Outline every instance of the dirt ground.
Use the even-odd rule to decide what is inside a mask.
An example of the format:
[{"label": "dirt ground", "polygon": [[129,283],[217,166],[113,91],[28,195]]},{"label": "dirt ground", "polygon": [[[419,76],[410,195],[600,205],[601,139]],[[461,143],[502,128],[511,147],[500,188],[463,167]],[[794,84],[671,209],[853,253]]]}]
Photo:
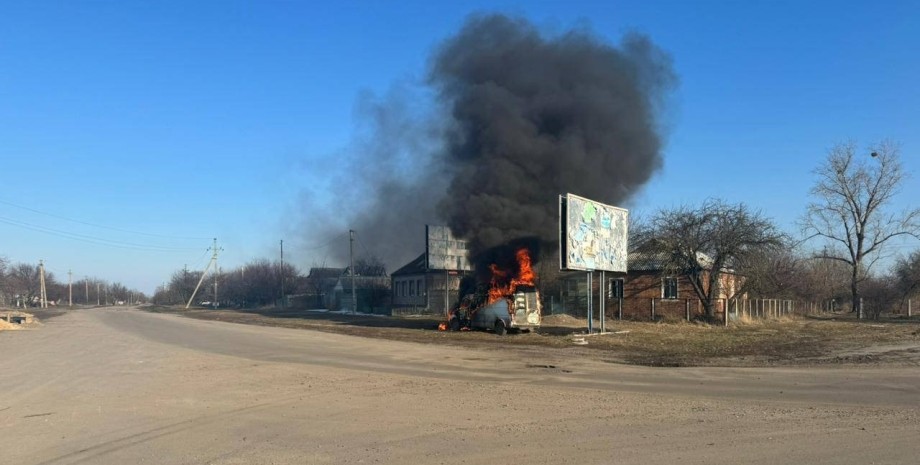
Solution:
[{"label": "dirt ground", "polygon": [[[75,310],[45,321],[40,330],[0,332],[0,465],[51,464],[469,464],[520,463],[539,464],[898,464],[915,463],[920,450],[920,369],[888,365],[743,368],[659,368],[617,364],[585,357],[592,349],[569,347],[551,350],[533,345],[510,349],[505,342],[475,346],[423,344],[314,331],[208,321],[131,309]],[[445,335],[494,339],[490,334]]]},{"label": "dirt ground", "polygon": [[[823,315],[815,317],[739,323],[726,327],[684,322],[664,323],[608,321],[607,330],[615,334],[589,336],[581,347],[587,356],[612,362],[654,366],[727,366],[744,367],[838,365],[844,364],[920,366],[920,320],[856,321],[846,315]],[[567,315],[546,315],[542,329],[532,333],[499,337],[489,332],[444,332],[436,330],[439,319],[435,317],[386,317],[272,308],[249,310],[186,309],[179,307],[146,307],[148,311],[172,313],[191,318],[268,326],[306,329],[373,338],[468,347],[543,348],[547,350],[571,348],[576,334],[583,334],[586,322]]]}]

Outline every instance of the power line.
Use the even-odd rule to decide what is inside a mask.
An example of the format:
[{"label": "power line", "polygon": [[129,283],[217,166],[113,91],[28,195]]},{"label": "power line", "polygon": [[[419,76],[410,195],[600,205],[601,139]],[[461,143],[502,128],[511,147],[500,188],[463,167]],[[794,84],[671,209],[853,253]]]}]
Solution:
[{"label": "power line", "polygon": [[0,223],[4,223],[9,225],[18,227],[51,235],[89,243],[99,245],[125,249],[155,251],[164,252],[197,250],[197,248],[187,247],[177,247],[142,244],[113,240],[75,233],[54,229],[4,217],[0,217]]},{"label": "power line", "polygon": [[356,238],[359,244],[367,255],[367,258],[370,259],[370,258],[375,256],[375,255],[371,253],[367,247],[363,242],[361,239],[360,235],[357,234],[357,231],[356,233]]},{"label": "power line", "polygon": [[310,251],[319,249],[327,247],[336,242],[340,240],[344,236],[349,233],[344,232],[331,239],[327,242],[323,244],[317,246],[304,248],[300,250],[306,251]]},{"label": "power line", "polygon": [[92,223],[74,219],[59,215],[45,212],[28,207],[1,200],[0,199],[0,204],[2,204],[14,207],[55,218],[64,220],[83,225],[105,229],[126,233],[154,237],[188,240],[206,240],[211,239],[204,237],[177,236],[169,235],[165,235],[128,230],[102,225]]}]

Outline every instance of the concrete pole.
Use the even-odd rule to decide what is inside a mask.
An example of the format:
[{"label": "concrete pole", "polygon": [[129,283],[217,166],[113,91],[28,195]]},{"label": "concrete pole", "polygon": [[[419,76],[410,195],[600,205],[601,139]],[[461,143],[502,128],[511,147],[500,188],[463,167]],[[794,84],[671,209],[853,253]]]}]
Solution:
[{"label": "concrete pole", "polygon": [[280,240],[280,265],[281,297],[281,307],[284,308],[285,304],[284,278],[284,267],[283,244],[283,240]]},{"label": "concrete pole", "polygon": [[352,313],[355,314],[357,313],[356,284],[356,275],[354,267],[353,244],[354,244],[355,230],[349,230],[350,244],[349,250],[350,258],[350,268],[352,288]]},{"label": "concrete pole", "polygon": [[47,308],[47,297],[45,283],[45,274],[44,269],[43,260],[40,260],[39,268],[40,276],[40,308]]},{"label": "concrete pole", "polygon": [[68,291],[69,301],[69,307],[73,307],[72,292],[72,271],[68,269],[68,285],[69,293]]}]

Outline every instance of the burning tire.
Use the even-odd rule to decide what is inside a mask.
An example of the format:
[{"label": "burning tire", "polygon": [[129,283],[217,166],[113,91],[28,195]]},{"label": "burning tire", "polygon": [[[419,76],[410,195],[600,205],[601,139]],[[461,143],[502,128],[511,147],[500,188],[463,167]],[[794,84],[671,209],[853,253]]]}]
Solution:
[{"label": "burning tire", "polygon": [[460,319],[455,316],[450,318],[448,322],[448,330],[451,331],[460,331],[461,327],[461,324]]},{"label": "burning tire", "polygon": [[508,331],[503,320],[499,319],[495,321],[494,326],[494,331],[496,335],[502,336],[506,335]]}]

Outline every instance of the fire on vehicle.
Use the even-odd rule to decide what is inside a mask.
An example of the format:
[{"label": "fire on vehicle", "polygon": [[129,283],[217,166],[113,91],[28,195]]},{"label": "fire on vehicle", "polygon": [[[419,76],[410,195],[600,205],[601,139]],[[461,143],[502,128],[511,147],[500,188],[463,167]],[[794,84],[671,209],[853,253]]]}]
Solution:
[{"label": "fire on vehicle", "polygon": [[499,335],[504,335],[509,332],[528,331],[539,326],[542,318],[542,307],[529,249],[521,247],[515,254],[517,269],[503,269],[493,263],[489,267],[491,277],[489,283],[476,285],[473,292],[466,292],[455,306],[448,310],[447,322],[439,325],[439,330],[492,330]]}]

